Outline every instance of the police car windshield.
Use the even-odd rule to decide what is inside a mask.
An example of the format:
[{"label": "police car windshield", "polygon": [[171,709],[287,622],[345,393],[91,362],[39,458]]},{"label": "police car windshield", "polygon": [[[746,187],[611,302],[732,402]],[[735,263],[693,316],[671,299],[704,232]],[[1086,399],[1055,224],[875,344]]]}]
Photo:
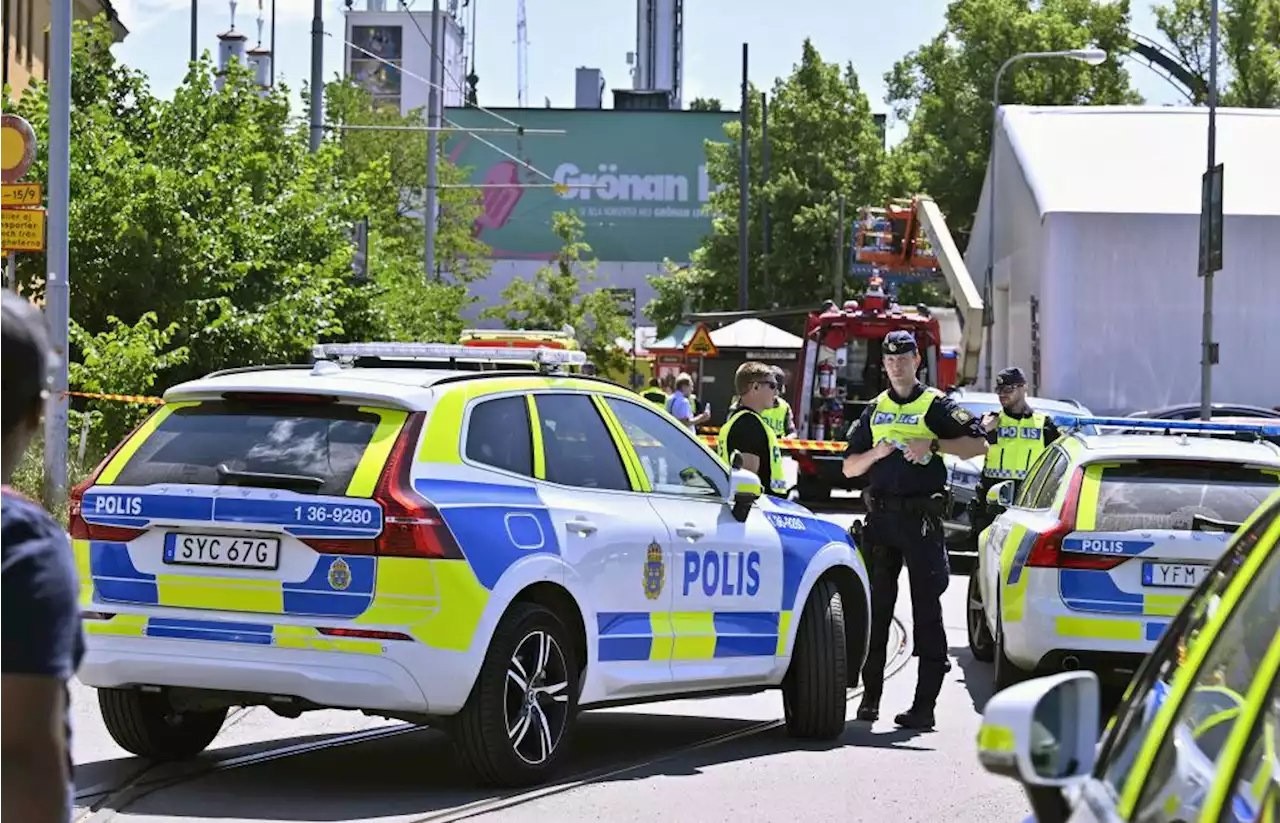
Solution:
[{"label": "police car windshield", "polygon": [[1105,469],[1102,474],[1098,500],[1097,529],[1101,531],[1121,531],[1139,529],[1199,530],[1207,526],[1232,530],[1247,519],[1280,484],[1275,475],[1236,464],[1188,461],[1148,460]]},{"label": "police car windshield", "polygon": [[159,483],[224,485],[234,480],[237,485],[254,485],[235,473],[256,473],[320,478],[321,484],[300,484],[290,490],[331,495],[343,495],[378,425],[379,416],[350,406],[297,403],[267,405],[206,402],[198,406],[175,409],[141,445],[116,479],[117,485],[138,486]]}]

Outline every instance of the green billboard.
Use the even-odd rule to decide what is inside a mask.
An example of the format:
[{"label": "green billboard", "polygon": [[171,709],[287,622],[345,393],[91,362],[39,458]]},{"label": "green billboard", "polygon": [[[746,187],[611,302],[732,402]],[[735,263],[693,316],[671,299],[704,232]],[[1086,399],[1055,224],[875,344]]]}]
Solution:
[{"label": "green billboard", "polygon": [[[714,187],[706,172],[704,140],[726,142],[722,125],[737,118],[733,112],[525,109],[492,110],[526,129],[564,130],[565,134],[450,133],[446,151],[452,163],[469,171],[468,182],[480,186],[485,211],[475,223],[475,235],[492,249],[491,257],[502,259],[551,259],[560,246],[551,230],[552,212],[573,209],[583,221],[594,256],[603,261],[632,262],[685,261],[710,230],[712,222],[705,209]],[[469,108],[447,108],[444,116],[457,126],[481,129],[511,128],[492,114]],[[523,168],[501,152],[512,155],[569,188],[558,193],[547,178]]]}]

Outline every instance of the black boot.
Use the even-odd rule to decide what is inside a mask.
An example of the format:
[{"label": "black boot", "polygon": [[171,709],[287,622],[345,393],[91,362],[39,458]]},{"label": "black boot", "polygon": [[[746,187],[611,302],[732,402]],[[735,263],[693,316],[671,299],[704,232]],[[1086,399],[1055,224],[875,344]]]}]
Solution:
[{"label": "black boot", "polygon": [[935,722],[934,712],[932,708],[919,708],[914,706],[907,711],[896,715],[894,719],[896,725],[903,728],[921,730],[929,730],[934,728]]},{"label": "black boot", "polygon": [[879,718],[879,696],[866,694],[863,698],[858,709],[856,717],[857,720],[867,722],[876,722]]}]

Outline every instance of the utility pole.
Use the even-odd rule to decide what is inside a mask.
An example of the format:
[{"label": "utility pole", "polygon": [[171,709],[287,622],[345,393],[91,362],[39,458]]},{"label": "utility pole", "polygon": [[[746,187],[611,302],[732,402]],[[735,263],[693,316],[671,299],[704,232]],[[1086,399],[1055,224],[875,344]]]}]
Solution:
[{"label": "utility pole", "polygon": [[198,55],[198,0],[191,0],[190,15],[190,60],[193,64],[197,59]]},{"label": "utility pole", "polygon": [[1213,324],[1213,288],[1214,272],[1222,267],[1222,170],[1216,163],[1217,66],[1219,37],[1219,0],[1210,0],[1210,52],[1208,102],[1208,131],[1207,168],[1202,180],[1202,202],[1199,270],[1204,280],[1203,289],[1201,398],[1201,419],[1211,420],[1212,390],[1212,366],[1218,362],[1217,344],[1212,342]]},{"label": "utility pole", "polygon": [[738,228],[739,250],[739,310],[748,310],[748,290],[749,286],[748,269],[748,198],[749,194],[748,177],[749,98],[748,59],[748,44],[744,42],[742,46],[742,68],[740,121],[741,129],[740,138],[739,223]]},{"label": "utility pole", "polygon": [[[311,75],[310,92],[311,96],[310,107],[310,153],[318,152],[323,136],[323,39],[324,35],[323,18],[323,0],[314,0],[312,27]],[[276,58],[274,53],[272,57],[273,65]]]},{"label": "utility pole", "polygon": [[835,260],[834,285],[835,303],[838,308],[843,306],[844,273],[845,219],[846,209],[845,211],[846,200],[844,194],[840,194],[838,200],[838,224]]},{"label": "utility pole", "polygon": [[439,0],[432,0],[431,62],[429,71],[428,108],[428,138],[427,183],[424,208],[425,236],[425,279],[429,281],[433,278],[436,270],[435,249],[438,207],[438,129],[440,125],[442,58],[440,50],[442,24]]},{"label": "utility pole", "polygon": [[[771,220],[769,199],[766,194],[762,199],[763,269],[763,289],[766,307],[773,307],[770,277],[771,251]],[[760,96],[762,115],[762,186],[767,186],[769,181],[770,155],[770,147],[768,135],[768,102],[767,93],[762,92]]]},{"label": "utility pole", "polygon": [[69,309],[69,189],[72,33],[72,0],[53,0],[49,35],[48,162],[48,215],[46,267],[46,320],[57,360],[44,419],[44,469],[43,494],[45,507],[51,511],[61,510],[66,500],[68,465],[68,391]]},{"label": "utility pole", "polygon": [[276,46],[276,0],[271,0],[271,18],[270,41],[271,58],[270,83],[273,88],[275,87],[275,76],[277,59]]}]

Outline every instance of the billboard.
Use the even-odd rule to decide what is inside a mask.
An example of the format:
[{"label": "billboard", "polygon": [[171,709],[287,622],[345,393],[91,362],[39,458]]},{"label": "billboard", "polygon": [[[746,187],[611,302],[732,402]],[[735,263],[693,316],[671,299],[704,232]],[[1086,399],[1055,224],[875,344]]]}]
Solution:
[{"label": "billboard", "polygon": [[[355,47],[349,47],[349,73],[356,83],[368,91],[376,101],[391,105],[399,110],[402,87],[403,49],[403,28],[393,25],[357,25],[351,27],[351,40]],[[369,56],[376,55],[381,61]],[[387,63],[395,63],[394,68]]]},{"label": "billboard", "polygon": [[[493,110],[527,129],[564,129],[565,135],[538,135],[450,133],[446,151],[451,163],[468,170],[468,182],[482,186],[484,210],[475,227],[476,235],[491,248],[494,259],[552,259],[561,244],[551,232],[551,214],[573,208],[585,224],[585,240],[600,261],[655,262],[667,257],[684,262],[712,227],[706,208],[714,187],[707,174],[704,141],[726,142],[722,126],[738,117],[734,112],[526,109]],[[458,126],[485,129],[509,128],[500,120],[475,108],[448,108],[444,116]],[[558,194],[548,179],[526,169],[484,143],[488,142],[570,188]],[[539,184],[537,188],[521,188],[512,184]]]}]

